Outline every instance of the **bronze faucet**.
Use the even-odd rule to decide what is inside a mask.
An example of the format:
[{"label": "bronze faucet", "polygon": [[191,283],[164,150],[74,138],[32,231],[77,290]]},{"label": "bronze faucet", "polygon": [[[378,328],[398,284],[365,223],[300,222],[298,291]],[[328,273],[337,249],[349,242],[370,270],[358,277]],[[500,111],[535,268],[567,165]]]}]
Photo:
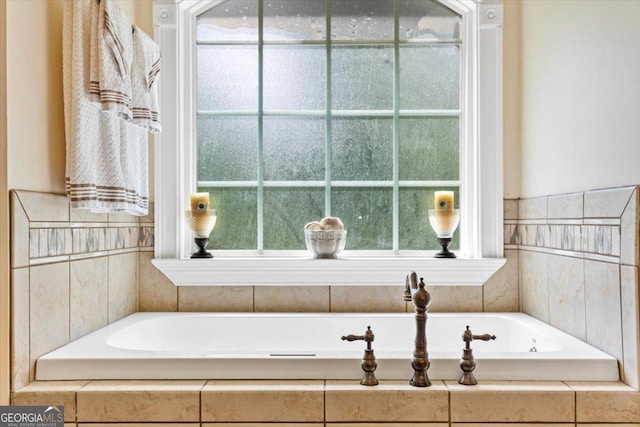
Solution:
[{"label": "bronze faucet", "polygon": [[361,366],[364,372],[363,378],[360,382],[361,385],[372,386],[377,385],[378,381],[374,374],[377,367],[375,356],[371,344],[374,340],[375,337],[369,325],[364,335],[354,335],[352,334],[340,337],[342,340],[351,341],[361,340],[365,341],[367,345]]},{"label": "bronze faucet", "polygon": [[468,325],[462,336],[462,338],[465,343],[465,347],[463,350],[463,355],[459,363],[463,373],[458,382],[463,385],[476,385],[477,381],[473,374],[473,370],[475,369],[476,365],[470,344],[472,340],[480,340],[487,341],[496,339],[495,335],[486,334],[480,335],[473,335]]},{"label": "bronze faucet", "polygon": [[416,387],[425,387],[432,386],[427,374],[430,363],[428,358],[426,332],[427,307],[432,299],[426,288],[422,277],[419,284],[417,280],[417,275],[414,271],[407,275],[404,293],[404,301],[413,301],[415,310],[416,328],[415,346],[413,354],[412,365],[414,370],[414,374],[409,384]]}]

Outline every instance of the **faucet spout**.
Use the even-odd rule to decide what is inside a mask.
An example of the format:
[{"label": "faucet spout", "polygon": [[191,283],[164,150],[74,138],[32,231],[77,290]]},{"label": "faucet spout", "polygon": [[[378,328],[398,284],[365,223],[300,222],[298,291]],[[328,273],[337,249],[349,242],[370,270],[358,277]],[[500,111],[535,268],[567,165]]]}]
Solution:
[{"label": "faucet spout", "polygon": [[407,275],[405,284],[404,297],[404,301],[412,301],[412,295],[418,288],[417,274],[414,272],[412,272]]},{"label": "faucet spout", "polygon": [[422,277],[418,284],[416,272],[411,272],[407,277],[405,288],[405,301],[407,297],[408,292],[415,307],[416,330],[415,345],[411,364],[414,370],[414,374],[409,384],[416,387],[427,387],[431,385],[427,372],[430,365],[427,349],[426,327],[427,315],[427,308],[431,300],[431,296],[425,288],[425,284]]}]

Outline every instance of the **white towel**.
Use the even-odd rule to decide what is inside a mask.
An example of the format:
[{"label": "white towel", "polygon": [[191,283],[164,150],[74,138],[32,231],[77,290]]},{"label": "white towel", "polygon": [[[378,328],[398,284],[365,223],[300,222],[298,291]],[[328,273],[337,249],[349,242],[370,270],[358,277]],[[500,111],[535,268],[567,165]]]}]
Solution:
[{"label": "white towel", "polygon": [[131,70],[133,59],[133,48],[132,23],[123,11],[111,0],[90,0],[91,14],[91,48],[89,97],[96,106],[104,111],[111,111],[117,113],[125,120],[132,120],[132,101]]},{"label": "white towel", "polygon": [[66,151],[66,190],[72,208],[88,209],[98,212],[126,212],[136,215],[146,215],[148,210],[148,132],[143,128],[123,121],[115,114],[97,109],[88,98],[89,88],[90,49],[92,13],[95,0],[70,0],[64,2],[63,39],[63,72]]},{"label": "white towel", "polygon": [[142,126],[152,132],[157,133],[161,132],[161,128],[158,104],[158,95],[157,80],[160,69],[160,51],[159,47],[150,37],[137,27],[133,26],[133,47],[134,56],[131,77],[133,101],[132,108],[133,115],[132,123]]}]

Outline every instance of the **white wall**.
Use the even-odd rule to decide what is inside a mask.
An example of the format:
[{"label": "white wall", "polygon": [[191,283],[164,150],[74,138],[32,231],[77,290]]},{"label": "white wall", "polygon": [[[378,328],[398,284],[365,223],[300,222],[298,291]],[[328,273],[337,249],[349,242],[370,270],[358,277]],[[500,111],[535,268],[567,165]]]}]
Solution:
[{"label": "white wall", "polygon": [[510,199],[518,198],[520,193],[521,147],[522,118],[521,109],[522,81],[521,66],[522,62],[521,45],[521,13],[522,9],[520,1],[511,1],[507,0],[504,4],[503,49],[503,131],[504,197]]},{"label": "white wall", "polygon": [[[546,1],[524,0],[522,4],[522,165],[520,197],[527,197],[636,184],[640,183],[640,6],[640,1],[618,0],[583,1],[563,0]],[[506,183],[511,178],[505,174]]]}]

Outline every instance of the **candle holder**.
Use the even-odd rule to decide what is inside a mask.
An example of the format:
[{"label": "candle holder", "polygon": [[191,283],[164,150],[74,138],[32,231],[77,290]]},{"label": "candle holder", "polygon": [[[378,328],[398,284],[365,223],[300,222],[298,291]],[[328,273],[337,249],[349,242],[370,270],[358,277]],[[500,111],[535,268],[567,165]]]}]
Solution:
[{"label": "candle holder", "polygon": [[187,210],[185,213],[187,224],[194,234],[194,241],[199,250],[191,255],[191,258],[211,258],[214,256],[205,249],[209,241],[210,234],[215,226],[217,218],[215,210],[210,209],[205,212],[200,214],[194,214],[191,210]]},{"label": "candle holder", "polygon": [[453,235],[459,224],[460,218],[460,213],[459,209],[450,210],[446,211],[429,209],[428,212],[429,221],[432,228],[435,231],[438,241],[442,248],[443,249],[434,255],[435,258],[456,258],[456,256],[453,252],[449,251],[448,247],[452,240]]}]

